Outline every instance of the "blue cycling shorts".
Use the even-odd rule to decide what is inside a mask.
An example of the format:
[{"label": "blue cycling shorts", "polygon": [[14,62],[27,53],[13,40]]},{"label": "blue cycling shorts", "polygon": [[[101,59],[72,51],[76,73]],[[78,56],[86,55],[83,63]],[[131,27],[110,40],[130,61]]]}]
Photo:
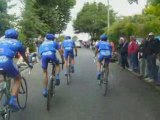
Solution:
[{"label": "blue cycling shorts", "polygon": [[64,51],[64,56],[65,60],[67,60],[69,55],[73,60],[74,58],[74,54],[73,50],[69,51]]},{"label": "blue cycling shorts", "polygon": [[59,64],[59,60],[57,59],[56,54],[52,52],[53,53],[47,52],[49,53],[46,52],[44,53],[43,53],[41,58],[42,62],[41,60],[42,64],[42,68],[46,70],[48,68],[48,64],[50,60],[51,61],[55,63],[55,64]]},{"label": "blue cycling shorts", "polygon": [[110,63],[110,58],[107,57],[103,55],[99,54],[98,57],[98,61],[101,62],[105,59],[106,64],[107,63]]},{"label": "blue cycling shorts", "polygon": [[16,76],[20,74],[17,66],[16,67],[16,63],[15,65],[12,59],[13,58],[9,58],[5,56],[0,56],[0,69],[3,69],[7,76],[10,77],[11,77],[13,78],[18,77]]}]

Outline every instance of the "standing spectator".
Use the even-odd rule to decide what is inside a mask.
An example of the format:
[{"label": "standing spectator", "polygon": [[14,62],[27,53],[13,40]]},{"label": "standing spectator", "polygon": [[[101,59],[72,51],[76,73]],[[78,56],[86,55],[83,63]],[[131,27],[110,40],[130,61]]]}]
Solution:
[{"label": "standing spectator", "polygon": [[147,76],[147,63],[146,54],[145,41],[146,43],[145,39],[143,39],[139,47],[138,53],[138,57],[140,70],[140,77],[142,77],[142,78]]},{"label": "standing spectator", "polygon": [[125,69],[125,67],[129,68],[128,61],[127,62],[128,50],[128,43],[125,37],[123,37],[123,38],[120,51],[121,57],[121,64],[123,69]]},{"label": "standing spectator", "polygon": [[146,49],[147,61],[148,75],[149,78],[145,79],[146,81],[150,82],[154,82],[156,80],[157,76],[157,73],[158,69],[157,71],[156,61],[156,57],[159,51],[159,42],[158,40],[154,38],[154,33],[151,32],[150,34],[149,32],[148,39],[146,42]]},{"label": "standing spectator", "polygon": [[131,36],[130,38],[130,42],[128,46],[128,53],[130,64],[130,66],[132,70],[133,71],[138,69],[138,59],[137,55],[138,53],[138,49],[139,47],[137,41],[136,43],[136,39],[135,36]]},{"label": "standing spectator", "polygon": [[121,49],[123,45],[124,38],[122,37],[120,37],[119,41],[119,45],[117,46],[118,56],[118,62],[120,66],[122,62],[121,61]]},{"label": "standing spectator", "polygon": [[30,51],[28,46],[26,49],[26,53],[25,53],[27,58],[29,58]]},{"label": "standing spectator", "polygon": [[110,41],[110,43],[112,47],[112,53],[116,52],[115,51],[115,46],[114,42]]}]

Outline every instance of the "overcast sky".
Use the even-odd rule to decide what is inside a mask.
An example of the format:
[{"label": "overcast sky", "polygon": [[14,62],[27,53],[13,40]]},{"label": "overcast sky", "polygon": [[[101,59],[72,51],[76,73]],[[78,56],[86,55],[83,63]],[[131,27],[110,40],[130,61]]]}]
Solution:
[{"label": "overcast sky", "polygon": [[[117,12],[119,16],[126,16],[131,15],[140,14],[142,13],[142,9],[145,7],[146,3],[147,0],[139,0],[139,4],[138,5],[135,3],[131,5],[129,4],[127,0],[110,0],[110,4],[112,8],[113,8],[115,12]],[[107,0],[75,0],[77,1],[75,6],[74,7],[71,11],[71,13],[72,19],[75,19],[77,14],[82,8],[85,2],[101,2],[105,4],[107,4]],[[17,13],[15,14],[20,15],[21,11],[23,7],[21,3],[20,4],[20,0],[12,0],[13,5],[14,3],[18,5],[14,8],[10,10],[9,9],[9,13]],[[74,33],[72,25],[72,21],[68,24],[68,25],[66,30],[62,33],[70,35],[72,35],[73,37]],[[81,37],[79,38],[82,39],[88,39],[88,36],[87,36],[83,34],[77,36]]]}]

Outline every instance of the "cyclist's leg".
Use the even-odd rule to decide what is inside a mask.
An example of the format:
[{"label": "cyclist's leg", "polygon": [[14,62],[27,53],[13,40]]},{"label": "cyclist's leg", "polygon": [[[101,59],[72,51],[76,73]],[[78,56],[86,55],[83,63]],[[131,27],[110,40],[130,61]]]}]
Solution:
[{"label": "cyclist's leg", "polygon": [[106,68],[107,76],[106,75],[107,79],[109,75],[109,67],[110,59],[108,58],[105,59],[106,64]]},{"label": "cyclist's leg", "polygon": [[13,62],[12,60],[8,60],[7,62],[1,64],[0,67],[4,69],[6,73],[7,76],[14,78],[14,84],[12,88],[11,97],[9,103],[14,109],[18,110],[19,108],[19,106],[17,104],[17,97],[20,86],[20,83],[21,77],[17,67],[16,66]]},{"label": "cyclist's leg", "polygon": [[64,51],[64,55],[65,63],[65,67],[66,71],[65,72],[65,76],[67,76],[67,73],[68,61],[69,52],[68,51]]},{"label": "cyclist's leg", "polygon": [[97,65],[97,79],[99,80],[100,79],[101,71],[101,63],[103,59],[104,59],[102,55],[99,54],[98,56]]},{"label": "cyclist's leg", "polygon": [[59,77],[60,72],[60,68],[59,61],[54,53],[51,57],[50,55],[50,61],[51,59],[54,63],[55,61],[56,67],[56,85],[59,85],[60,83],[60,75]]},{"label": "cyclist's leg", "polygon": [[44,87],[43,92],[44,97],[48,96],[47,95],[47,91],[48,81],[48,72],[47,70],[48,66],[49,58],[47,55],[43,56],[42,54],[42,66],[44,78],[43,83]]}]

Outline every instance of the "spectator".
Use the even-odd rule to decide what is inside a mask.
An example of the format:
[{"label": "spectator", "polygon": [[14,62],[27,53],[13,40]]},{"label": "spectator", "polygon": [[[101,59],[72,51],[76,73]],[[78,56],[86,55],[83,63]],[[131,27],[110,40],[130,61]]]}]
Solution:
[{"label": "spectator", "polygon": [[32,63],[37,62],[35,63],[39,62],[37,57],[37,53],[35,52],[34,52],[30,54],[29,57],[29,63]]},{"label": "spectator", "polygon": [[120,49],[121,61],[122,68],[125,69],[125,67],[129,68],[128,61],[127,62],[128,50],[128,43],[125,37],[123,37],[122,42]]},{"label": "spectator", "polygon": [[123,39],[125,38],[121,37],[120,37],[119,41],[119,45],[117,46],[118,56],[118,62],[120,66],[122,62],[121,61],[121,52],[120,51],[123,45]]},{"label": "spectator", "polygon": [[115,46],[114,42],[110,41],[110,43],[112,47],[112,53],[116,52],[115,51]]},{"label": "spectator", "polygon": [[131,69],[133,71],[138,69],[138,56],[137,58],[138,50],[139,46],[138,45],[136,41],[136,40],[135,36],[131,36],[130,38],[130,42],[128,46],[128,55]]},{"label": "spectator", "polygon": [[147,61],[148,77],[147,79],[144,79],[149,82],[154,82],[156,80],[157,76],[157,73],[158,69],[157,71],[156,61],[156,57],[159,51],[159,42],[158,40],[154,38],[154,33],[151,32],[150,34],[149,32],[148,39],[146,42],[146,49]]},{"label": "spectator", "polygon": [[30,51],[28,46],[26,49],[26,53],[25,53],[27,58],[29,58]]},{"label": "spectator", "polygon": [[140,77],[145,78],[147,75],[147,63],[146,54],[145,41],[146,43],[145,39],[143,39],[139,47],[138,53],[138,57],[140,70]]}]

